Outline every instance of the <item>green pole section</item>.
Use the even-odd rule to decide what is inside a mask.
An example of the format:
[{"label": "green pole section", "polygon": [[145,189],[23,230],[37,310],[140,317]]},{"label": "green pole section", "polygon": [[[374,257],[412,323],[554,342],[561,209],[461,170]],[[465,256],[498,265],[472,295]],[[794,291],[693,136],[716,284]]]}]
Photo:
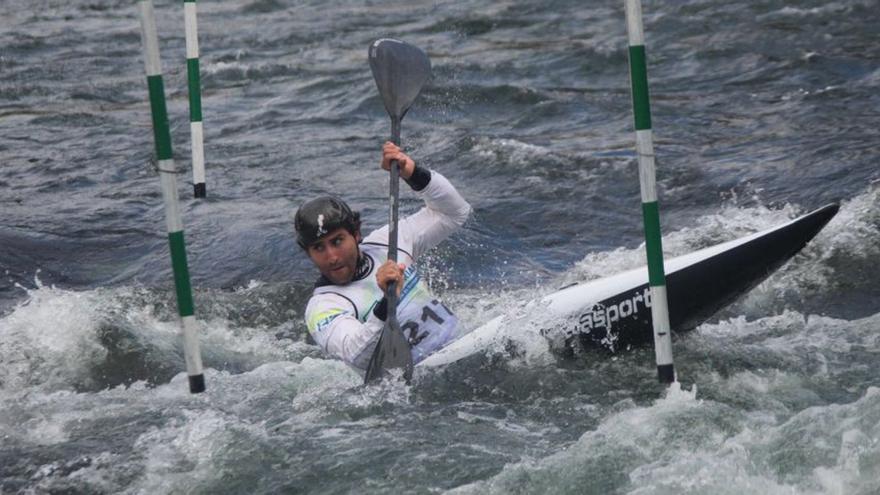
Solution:
[{"label": "green pole section", "polygon": [[662,383],[672,383],[676,380],[673,361],[666,284],[663,261],[660,225],[656,188],[656,179],[645,51],[641,6],[640,0],[625,0],[626,17],[628,34],[630,74],[634,122],[638,160],[649,279],[651,291],[651,307],[658,378]]},{"label": "green pole section", "polygon": [[144,0],[140,2],[142,34],[145,57],[145,65],[153,125],[154,139],[165,207],[166,224],[176,291],[178,310],[181,320],[186,366],[191,394],[205,391],[205,383],[197,336],[197,325],[194,315],[192,293],[187,263],[182,221],[180,216],[175,165],[172,156],[171,140],[164,91],[156,28],[152,0]]},{"label": "green pole section", "polygon": [[198,33],[197,26],[197,13],[196,0],[184,0],[186,49],[191,138],[192,164],[194,191],[194,197],[203,199],[206,195],[206,180],[205,163],[200,81]]}]

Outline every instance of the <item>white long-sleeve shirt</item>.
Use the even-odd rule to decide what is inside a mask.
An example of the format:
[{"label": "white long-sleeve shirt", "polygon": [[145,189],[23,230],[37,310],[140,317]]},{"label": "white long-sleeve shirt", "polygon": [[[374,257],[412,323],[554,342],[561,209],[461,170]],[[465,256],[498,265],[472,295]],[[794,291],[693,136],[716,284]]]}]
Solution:
[{"label": "white long-sleeve shirt", "polygon": [[[398,227],[398,262],[406,266],[397,314],[401,328],[412,344],[413,362],[417,363],[455,338],[457,334],[457,317],[433,295],[416,270],[415,260],[445,239],[464,223],[472,209],[444,176],[431,170],[430,180],[425,188],[415,193],[425,201],[425,206],[413,215],[400,219]],[[374,315],[373,308],[385,297],[376,280],[375,273],[387,259],[389,229],[387,225],[367,235],[359,246],[360,254],[356,273],[352,281],[344,285],[335,285],[321,277],[306,308],[305,319],[311,336],[325,352],[360,370],[365,370],[385,322]]]}]

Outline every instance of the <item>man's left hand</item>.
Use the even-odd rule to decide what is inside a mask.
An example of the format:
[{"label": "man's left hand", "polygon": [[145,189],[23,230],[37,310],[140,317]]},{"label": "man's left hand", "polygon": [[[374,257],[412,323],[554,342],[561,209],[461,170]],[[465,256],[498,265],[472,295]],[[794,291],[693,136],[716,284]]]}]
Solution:
[{"label": "man's left hand", "polygon": [[377,270],[376,277],[377,283],[384,294],[387,290],[388,285],[391,281],[396,283],[396,288],[397,296],[400,296],[401,291],[404,279],[404,272],[406,268],[405,264],[401,263],[396,263],[390,260],[388,260]]}]

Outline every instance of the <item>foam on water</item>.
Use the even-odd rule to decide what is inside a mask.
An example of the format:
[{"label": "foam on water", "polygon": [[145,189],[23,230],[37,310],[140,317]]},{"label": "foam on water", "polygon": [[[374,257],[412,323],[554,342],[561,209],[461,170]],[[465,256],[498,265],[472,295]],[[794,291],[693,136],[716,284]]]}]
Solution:
[{"label": "foam on water", "polygon": [[759,369],[780,369],[794,373],[808,372],[809,379],[803,379],[830,400],[856,393],[866,386],[863,373],[880,372],[880,364],[874,364],[880,345],[880,335],[876,330],[880,324],[880,313],[859,320],[845,320],[813,315],[809,316],[793,311],[787,311],[781,314],[748,321],[743,317],[702,325],[693,336],[688,336],[687,343],[690,352],[712,356],[730,362],[744,362]]},{"label": "foam on water", "polygon": [[[772,209],[762,206],[751,208],[742,208],[730,205],[717,212],[698,218],[694,226],[686,227],[679,230],[664,232],[663,241],[664,257],[670,258],[686,254],[700,249],[732,240],[787,222],[796,216],[797,210],[790,204],[781,209]],[[560,279],[553,284],[563,286],[572,283],[587,281],[622,272],[645,265],[644,241],[639,246],[633,249],[623,247],[608,251],[589,253],[570,270],[561,275]]]},{"label": "foam on water", "polygon": [[[145,379],[160,384],[182,370],[180,327],[170,293],[134,287],[73,291],[44,286],[37,278],[34,289],[21,288],[27,296],[0,320],[0,363],[0,389],[10,392],[31,388],[42,390],[94,390]],[[257,285],[215,299],[199,321],[202,352],[207,366],[238,371],[252,369],[267,361],[301,358],[318,353],[315,348],[302,342],[298,324],[284,320],[269,327],[265,322],[251,327],[245,322],[230,319],[242,298],[259,307],[260,296],[251,294]]]},{"label": "foam on water", "polygon": [[[607,493],[611,490],[643,495],[677,493],[713,494],[766,493],[778,494],[873,493],[880,485],[877,479],[877,460],[880,453],[878,410],[880,390],[872,387],[857,401],[844,405],[810,408],[784,421],[767,423],[764,418],[742,413],[722,403],[696,398],[696,390],[688,391],[673,386],[665,397],[646,407],[631,407],[605,417],[597,429],[586,433],[563,450],[548,457],[509,464],[496,477],[456,489],[450,493]],[[802,446],[791,449],[784,446],[803,442]]]},{"label": "foam on water", "polygon": [[[353,416],[370,418],[371,412],[396,403],[405,403],[409,392],[406,387],[390,384],[360,392],[353,391],[361,382],[361,378],[339,362],[306,358],[299,362],[270,362],[248,372],[236,374],[206,370],[208,389],[204,394],[191,395],[186,392],[186,375],[181,373],[166,384],[150,388],[143,382],[97,392],[4,392],[0,428],[9,448],[27,450],[39,447],[60,449],[95,441],[112,448],[110,452],[96,452],[90,448],[75,462],[52,462],[33,468],[33,487],[47,489],[98,487],[115,492],[125,490],[132,493],[177,493],[184,487],[224,486],[224,472],[235,472],[238,479],[254,480],[263,469],[260,462],[248,463],[256,472],[251,473],[241,469],[242,455],[252,461],[262,459],[277,465],[299,466],[303,458],[293,459],[284,440],[296,441],[297,435],[321,430],[322,426],[350,421]],[[129,432],[120,437],[118,429]]]},{"label": "foam on water", "polygon": [[532,168],[536,160],[541,159],[546,159],[550,151],[548,148],[534,145],[511,139],[494,139],[480,138],[471,150],[481,158],[491,162],[514,166],[518,168],[523,167]]},{"label": "foam on water", "polygon": [[61,387],[83,379],[90,365],[100,361],[106,356],[106,351],[93,337],[99,321],[98,302],[100,298],[96,291],[80,292],[71,292],[44,286],[36,279],[37,289],[27,291],[28,299],[21,303],[9,314],[0,318],[0,352],[2,363],[0,367],[0,387],[4,390],[17,390],[35,386]]}]

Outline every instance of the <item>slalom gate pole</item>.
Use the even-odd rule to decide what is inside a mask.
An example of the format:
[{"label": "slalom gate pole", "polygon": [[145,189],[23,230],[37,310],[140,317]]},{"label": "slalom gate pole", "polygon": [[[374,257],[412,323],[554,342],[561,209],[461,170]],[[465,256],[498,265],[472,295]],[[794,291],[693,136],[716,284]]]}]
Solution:
[{"label": "slalom gate pole", "polygon": [[651,121],[641,4],[641,0],[625,0],[625,4],[629,50],[630,77],[640,181],[641,195],[650,287],[652,300],[651,307],[658,378],[661,383],[671,383],[676,380],[673,361],[671,337],[664,267],[656,186],[656,178]]},{"label": "slalom gate pole", "polygon": [[192,163],[194,198],[204,198],[206,194],[206,181],[204,147],[203,143],[204,139],[202,117],[199,54],[196,0],[184,0],[187,73],[190,118]]},{"label": "slalom gate pole", "polygon": [[181,320],[186,366],[191,394],[205,391],[205,384],[197,334],[197,326],[194,314],[192,293],[188,269],[182,222],[178,204],[177,173],[172,154],[170,131],[165,99],[157,33],[152,0],[142,0],[140,4],[142,35],[145,59],[145,65],[158,167],[164,201],[166,222],[175,284],[178,309]]}]

